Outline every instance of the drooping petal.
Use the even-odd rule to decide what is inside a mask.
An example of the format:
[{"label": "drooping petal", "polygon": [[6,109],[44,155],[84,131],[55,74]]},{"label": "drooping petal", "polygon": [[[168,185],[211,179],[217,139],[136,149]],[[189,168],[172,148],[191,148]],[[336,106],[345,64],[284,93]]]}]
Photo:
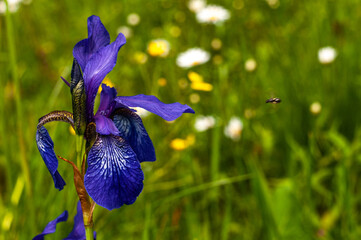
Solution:
[{"label": "drooping petal", "polygon": [[134,96],[119,96],[114,100],[119,103],[129,107],[140,107],[158,115],[159,116],[168,121],[171,121],[176,119],[184,113],[195,113],[194,110],[187,105],[176,102],[177,103],[166,104],[162,102],[154,96],[150,95],[145,95],[142,94]]},{"label": "drooping petal", "polygon": [[83,72],[87,63],[92,56],[96,52],[103,47],[107,46],[110,42],[110,38],[109,34],[98,16],[94,16],[88,17],[88,38],[81,41],[76,44],[73,50],[73,55],[79,63],[81,68]]},{"label": "drooping petal", "polygon": [[138,159],[140,162],[147,161],[156,161],[155,150],[153,144],[144,126],[140,117],[135,113],[131,110],[127,108],[120,108],[122,109],[117,109],[113,118],[114,124],[118,128],[119,132],[119,136],[125,139],[130,145],[136,154]]},{"label": "drooping petal", "polygon": [[124,35],[120,33],[115,41],[109,45],[100,49],[97,53],[93,54],[93,55],[87,63],[83,75],[85,83],[85,87],[87,98],[87,113],[89,117],[89,122],[91,122],[93,114],[94,102],[99,87],[105,76],[112,70],[116,63],[117,59],[117,55],[119,50],[121,46],[123,46],[126,42]]},{"label": "drooping petal", "polygon": [[110,210],[118,208],[124,204],[133,204],[143,188],[143,182],[144,176],[139,163],[134,152],[131,147],[127,144],[125,140],[117,136],[99,136],[89,152],[87,161],[88,165],[88,168],[84,178],[84,183],[87,191],[90,196],[97,204]]},{"label": "drooping petal", "polygon": [[102,91],[100,97],[100,103],[99,107],[97,111],[97,114],[100,114],[109,117],[113,110],[113,108],[115,104],[116,103],[112,101],[116,98],[117,92],[115,88],[107,86],[108,85],[102,84]]},{"label": "drooping petal", "polygon": [[55,154],[54,149],[54,144],[47,131],[45,127],[41,126],[43,127],[41,127],[37,129],[36,138],[37,145],[40,153],[49,171],[53,178],[55,186],[57,189],[62,190],[65,184],[65,182],[57,170],[58,166],[58,160]]},{"label": "drooping petal", "polygon": [[111,119],[102,115],[98,114],[94,116],[94,118],[96,125],[96,132],[103,135],[118,135],[119,133],[118,129],[117,128]]},{"label": "drooping petal", "polygon": [[33,240],[44,240],[44,236],[48,234],[54,233],[56,230],[56,226],[59,222],[63,222],[67,220],[68,216],[68,212],[66,211],[65,210],[62,214],[52,221],[50,221],[44,229],[42,233],[34,237]]},{"label": "drooping petal", "polygon": [[[71,233],[65,238],[62,240],[85,240],[86,238],[84,223],[81,205],[80,202],[81,201],[78,201],[77,208],[77,212],[74,218],[74,225]],[[94,230],[94,239],[96,239],[96,233]]]}]

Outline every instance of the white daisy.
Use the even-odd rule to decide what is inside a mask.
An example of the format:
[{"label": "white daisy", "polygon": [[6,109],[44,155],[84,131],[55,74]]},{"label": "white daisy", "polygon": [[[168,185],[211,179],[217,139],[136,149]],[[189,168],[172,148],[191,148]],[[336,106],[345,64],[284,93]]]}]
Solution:
[{"label": "white daisy", "polygon": [[202,49],[198,48],[194,48],[187,50],[188,51],[179,54],[176,61],[178,66],[183,68],[187,68],[198,65],[206,63],[210,58],[210,54]]},{"label": "white daisy", "polygon": [[320,102],[316,101],[317,102],[313,102],[310,107],[310,112],[315,115],[319,114],[320,113],[322,109],[322,104],[321,106]]},{"label": "white daisy", "polygon": [[[18,10],[19,6],[22,1],[23,0],[8,0],[9,12],[16,12]],[[6,13],[6,6],[5,1],[1,0],[3,1],[0,0],[0,14],[2,14]]]},{"label": "white daisy", "polygon": [[245,67],[246,71],[247,71],[251,72],[255,70],[257,66],[257,61],[256,63],[255,59],[251,58],[249,59],[247,59],[245,63]]},{"label": "white daisy", "polygon": [[204,116],[200,115],[195,120],[195,122],[194,126],[195,128],[198,132],[202,132],[214,127],[214,126],[216,122],[215,118],[212,116]]},{"label": "white daisy", "polygon": [[326,47],[319,49],[318,54],[318,58],[320,63],[323,64],[328,64],[333,62],[337,56],[337,52],[333,47],[327,46],[329,47]]},{"label": "white daisy", "polygon": [[236,117],[232,117],[228,124],[225,128],[224,130],[224,134],[229,138],[230,138],[235,141],[238,141],[240,138],[242,131],[243,127],[243,123],[240,118]]},{"label": "white daisy", "polygon": [[196,13],[203,9],[206,5],[206,1],[204,0],[190,0],[188,3],[188,8],[192,11]]},{"label": "white daisy", "polygon": [[276,9],[274,8],[278,8],[280,4],[279,0],[266,0],[266,1],[270,7]]},{"label": "white daisy", "polygon": [[208,5],[208,6],[202,9],[198,12],[197,11],[196,17],[199,23],[212,23],[214,24],[221,23],[230,18],[230,14],[229,11],[224,8],[220,6],[214,5]]},{"label": "white daisy", "polygon": [[140,16],[136,13],[132,13],[128,15],[127,18],[127,23],[132,26],[138,25],[140,21]]},{"label": "white daisy", "polygon": [[131,37],[133,34],[133,30],[130,28],[126,26],[120,26],[117,30],[118,35],[119,33],[123,33],[124,35],[127,39]]}]

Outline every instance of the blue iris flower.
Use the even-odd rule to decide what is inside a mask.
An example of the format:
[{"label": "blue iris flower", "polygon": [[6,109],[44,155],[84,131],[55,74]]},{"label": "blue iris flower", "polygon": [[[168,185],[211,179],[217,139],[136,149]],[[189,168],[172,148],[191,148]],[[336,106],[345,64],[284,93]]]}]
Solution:
[{"label": "blue iris flower", "polygon": [[194,113],[193,109],[186,105],[178,103],[165,104],[154,96],[140,94],[135,96],[117,96],[116,90],[103,84],[100,99],[100,106],[94,115],[94,102],[98,89],[106,75],[112,70],[116,63],[118,51],[126,42],[124,35],[121,32],[111,44],[109,34],[97,16],[90,16],[88,20],[88,38],[77,43],[73,49],[74,61],[72,75],[72,81],[69,85],[73,96],[80,88],[74,87],[84,84],[85,99],[84,120],[75,105],[73,97],[73,114],[63,111],[55,111],[39,120],[36,138],[40,153],[53,178],[55,187],[61,190],[65,183],[57,170],[58,162],[53,149],[54,145],[47,131],[43,126],[47,122],[55,120],[69,122],[77,131],[82,133],[79,121],[85,120],[87,127],[95,123],[96,136],[89,150],[87,160],[87,168],[84,178],[84,185],[89,195],[97,204],[110,210],[126,204],[132,204],[143,189],[143,182],[144,176],[139,163],[146,161],[156,161],[154,147],[141,119],[132,108],[139,107],[154,113],[168,121],[175,120],[184,113]]},{"label": "blue iris flower", "polygon": [[[62,240],[85,240],[86,238],[85,228],[84,226],[82,210],[80,202],[80,200],[77,205],[77,212],[74,218],[74,225],[72,230],[70,234],[65,238]],[[33,240],[44,240],[44,236],[55,232],[56,230],[56,226],[58,223],[67,221],[68,217],[68,213],[66,210],[55,219],[49,222],[45,228],[44,228],[43,232],[34,237]],[[96,232],[94,232],[94,239],[96,239]]]}]

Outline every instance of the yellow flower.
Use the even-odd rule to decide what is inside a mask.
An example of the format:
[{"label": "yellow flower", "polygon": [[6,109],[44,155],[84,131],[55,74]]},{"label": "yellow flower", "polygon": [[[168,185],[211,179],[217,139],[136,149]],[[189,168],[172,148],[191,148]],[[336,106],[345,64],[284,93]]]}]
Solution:
[{"label": "yellow flower", "polygon": [[152,40],[148,45],[148,49],[147,49],[149,54],[154,57],[165,57],[168,55],[170,47],[169,44],[169,42],[163,39],[155,39],[157,40]]},{"label": "yellow flower", "polygon": [[[114,87],[114,85],[111,80],[107,77],[105,77],[102,83],[103,83],[110,87]],[[102,90],[102,86],[101,84],[98,90],[98,94],[100,94]]]},{"label": "yellow flower", "polygon": [[184,139],[176,138],[177,139],[173,139],[170,144],[171,148],[173,148],[175,150],[180,151],[186,149],[187,147],[186,141]]},{"label": "yellow flower", "polygon": [[188,77],[191,82],[191,88],[195,90],[204,91],[211,91],[213,88],[214,87],[210,84],[203,81],[203,77],[199,74],[195,72],[191,71],[188,73]]},{"label": "yellow flower", "polygon": [[159,78],[158,81],[158,85],[163,87],[164,86],[168,85],[167,84],[167,80],[164,78]]},{"label": "yellow flower", "polygon": [[208,83],[202,82],[193,82],[191,83],[191,87],[193,90],[204,91],[212,91],[213,87],[213,85]]},{"label": "yellow flower", "polygon": [[199,74],[195,72],[191,71],[188,73],[188,77],[191,82],[203,82],[203,77]]},{"label": "yellow flower", "polygon": [[194,135],[190,135],[185,139],[177,138],[172,140],[170,144],[171,148],[175,149],[173,150],[181,151],[187,148],[195,143],[195,137]]}]

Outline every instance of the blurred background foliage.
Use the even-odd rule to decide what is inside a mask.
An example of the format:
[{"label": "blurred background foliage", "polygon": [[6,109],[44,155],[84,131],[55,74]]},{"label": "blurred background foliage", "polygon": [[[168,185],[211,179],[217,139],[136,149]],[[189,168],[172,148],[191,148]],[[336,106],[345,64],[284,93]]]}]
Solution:
[{"label": "blurred background foliage", "polygon": [[[35,136],[37,119],[53,110],[71,110],[71,97],[68,87],[61,81],[60,75],[68,79],[72,62],[72,49],[76,43],[87,36],[86,19],[91,15],[99,15],[114,41],[119,28],[128,31],[127,43],[119,52],[117,65],[107,78],[117,89],[119,95],[151,94],[168,103],[177,101],[189,105],[196,111],[196,115],[187,114],[169,124],[156,115],[145,116],[143,121],[156,149],[157,162],[141,164],[145,174],[144,189],[135,203],[110,212],[100,207],[96,207],[94,220],[99,239],[361,239],[360,221],[361,196],[358,186],[360,182],[361,120],[361,75],[360,71],[361,41],[361,6],[357,0],[338,1],[334,0],[301,1],[289,0],[240,0],[208,1],[208,4],[219,4],[230,12],[230,18],[221,24],[202,24],[197,22],[196,15],[188,7],[188,1],[140,1],[89,1],[56,1],[34,0],[18,3],[18,11],[0,16],[0,62],[1,66],[0,123],[0,239],[29,239],[41,232],[48,222],[67,209],[69,213],[69,222],[59,224],[57,233],[46,239],[60,239],[70,232],[77,199],[72,180],[73,173],[71,167],[63,161],[59,161],[59,171],[67,182],[65,189],[60,192],[56,189],[36,147]],[[56,154],[73,160],[75,139],[65,123],[51,124],[46,125],[54,142]],[[201,47],[210,54],[210,61],[186,70],[176,65],[176,58],[180,53],[195,47]],[[150,56],[147,51],[148,42],[160,38],[167,40],[170,46],[169,54],[165,57]],[[338,56],[328,64],[322,64],[318,58],[318,51],[325,46],[332,46]],[[211,90],[201,91],[191,88],[190,71],[213,86]],[[212,116],[216,123],[203,132],[193,126],[200,115]],[[234,131],[235,137],[230,139],[224,133],[230,119],[236,117],[240,123]],[[265,100],[276,96],[282,99],[281,104],[265,104]],[[251,59],[253,63],[249,69],[246,62]],[[131,20],[138,17],[136,25]]]}]

